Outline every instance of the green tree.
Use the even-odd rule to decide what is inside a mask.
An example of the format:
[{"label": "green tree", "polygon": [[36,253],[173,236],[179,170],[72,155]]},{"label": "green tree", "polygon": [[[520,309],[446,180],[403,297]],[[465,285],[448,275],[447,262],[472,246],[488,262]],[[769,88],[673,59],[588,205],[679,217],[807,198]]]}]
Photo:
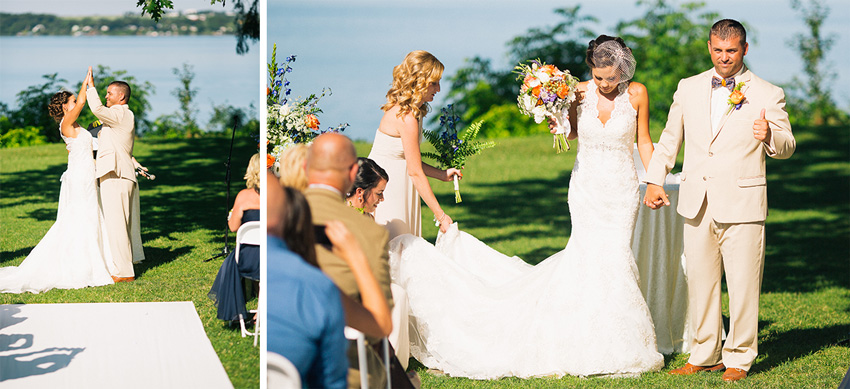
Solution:
[{"label": "green tree", "polygon": [[209,127],[210,131],[217,132],[228,135],[231,130],[236,129],[237,136],[249,136],[259,140],[259,121],[253,104],[246,109],[224,104],[219,105],[213,105],[213,114],[209,122]]},{"label": "green tree", "polygon": [[[235,25],[237,42],[236,50],[239,55],[249,52],[249,42],[255,42],[259,40],[260,27],[259,0],[234,0],[234,11],[236,15]],[[141,7],[141,11],[142,15],[149,14],[153,20],[159,21],[165,10],[173,9],[173,5],[172,0],[137,0],[137,7]],[[221,3],[224,7],[227,0],[210,0],[210,4]]]},{"label": "green tree", "polygon": [[616,32],[632,50],[637,64],[634,79],[646,85],[650,101],[651,128],[663,127],[678,83],[682,79],[703,72],[713,66],[708,53],[707,44],[710,28],[720,16],[715,12],[703,11],[704,3],[685,3],[676,8],[664,0],[641,1],[637,4],[649,7],[644,15],[636,19],[617,23]]},{"label": "green tree", "polygon": [[176,68],[172,68],[173,72],[178,78],[180,82],[180,86],[174,89],[172,93],[178,100],[180,104],[180,114],[183,124],[185,136],[188,138],[199,136],[201,131],[195,119],[197,111],[193,106],[193,100],[199,91],[191,85],[195,75],[193,71],[193,67],[187,63],[183,63],[182,69]]},{"label": "green tree", "polygon": [[835,42],[835,35],[823,36],[821,31],[824,20],[829,16],[830,9],[818,0],[810,0],[808,5],[803,5],[800,0],[791,0],[791,7],[802,14],[803,20],[808,28],[808,36],[798,32],[788,43],[796,48],[800,54],[804,64],[804,71],[807,81],[801,80],[796,74],[789,89],[788,104],[789,114],[795,123],[816,125],[846,123],[849,115],[840,111],[832,98],[830,89],[824,80],[837,76],[824,61],[825,56]]},{"label": "green tree", "polygon": [[489,59],[474,57],[465,61],[465,65],[448,78],[451,84],[448,94],[448,99],[458,112],[463,112],[460,119],[464,125],[483,119],[487,120],[481,130],[481,135],[485,137],[499,137],[537,133],[546,129],[545,124],[535,125],[533,121],[517,112],[516,101],[519,85],[512,71],[515,65],[522,61],[533,59],[539,59],[547,63],[551,63],[576,75],[585,76],[589,72],[583,58],[587,47],[583,42],[596,36],[588,26],[597,22],[596,18],[580,14],[580,5],[569,8],[560,8],[552,11],[564,18],[554,26],[530,28],[525,34],[513,38],[507,43],[509,63],[505,66],[495,70]]},{"label": "green tree", "polygon": [[61,142],[61,137],[58,130],[58,125],[49,114],[47,109],[52,95],[64,89],[67,81],[58,77],[58,72],[41,76],[44,80],[43,84],[30,86],[17,94],[17,101],[19,108],[15,110],[4,109],[4,114],[8,119],[8,124],[4,125],[7,129],[33,127],[39,129],[39,133],[51,142]]}]

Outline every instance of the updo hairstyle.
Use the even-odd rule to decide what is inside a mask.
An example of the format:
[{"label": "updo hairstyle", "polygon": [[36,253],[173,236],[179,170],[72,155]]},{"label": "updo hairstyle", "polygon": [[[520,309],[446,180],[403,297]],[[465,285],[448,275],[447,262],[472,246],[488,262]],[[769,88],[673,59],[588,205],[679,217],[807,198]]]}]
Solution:
[{"label": "updo hairstyle", "polygon": [[622,38],[603,35],[601,35],[595,39],[590,41],[588,47],[586,54],[586,63],[591,69],[600,68],[613,67],[619,73],[620,82],[625,82],[630,80],[634,75],[636,64],[634,57],[631,51],[625,44]]},{"label": "updo hairstyle", "polygon": [[47,108],[49,114],[56,122],[60,122],[64,116],[64,112],[63,105],[67,103],[73,94],[67,91],[61,91],[54,94],[51,98]]},{"label": "updo hairstyle", "polygon": [[388,181],[389,179],[388,175],[385,170],[372,160],[364,157],[359,157],[357,162],[359,167],[355,181],[350,191],[346,194],[346,198],[349,198],[355,195],[357,189],[362,189],[367,196],[378,184],[381,179]]}]

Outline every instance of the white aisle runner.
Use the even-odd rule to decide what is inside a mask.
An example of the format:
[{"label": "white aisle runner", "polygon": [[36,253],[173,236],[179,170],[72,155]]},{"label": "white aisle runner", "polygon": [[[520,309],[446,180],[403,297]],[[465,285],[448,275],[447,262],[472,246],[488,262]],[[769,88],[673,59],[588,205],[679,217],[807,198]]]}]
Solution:
[{"label": "white aisle runner", "polygon": [[140,303],[36,304],[0,305],[0,388],[232,388],[230,381],[206,334],[192,302],[144,302]]}]

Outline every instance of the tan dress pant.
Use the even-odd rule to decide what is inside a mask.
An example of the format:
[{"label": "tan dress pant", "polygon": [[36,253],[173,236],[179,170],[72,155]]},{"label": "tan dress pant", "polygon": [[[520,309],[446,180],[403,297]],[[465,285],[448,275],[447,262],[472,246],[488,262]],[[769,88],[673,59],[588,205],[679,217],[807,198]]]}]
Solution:
[{"label": "tan dress pant", "polygon": [[[713,219],[710,206],[705,199],[701,209],[695,218],[685,220],[684,231],[684,248],[687,265],[690,316],[693,341],[689,363],[700,366],[715,365],[722,362],[728,367],[749,370],[757,356],[758,312],[760,291],[763,274],[765,243],[765,233],[764,222],[742,223],[719,223]],[[726,341],[722,344],[721,278],[725,270],[729,300],[730,326]]]},{"label": "tan dress pant", "polygon": [[131,219],[134,193],[137,189],[135,181],[118,177],[114,172],[110,172],[100,178],[101,200],[105,222],[109,235],[109,244],[118,273],[113,276],[122,277],[134,277],[133,262],[130,233],[131,229]]}]

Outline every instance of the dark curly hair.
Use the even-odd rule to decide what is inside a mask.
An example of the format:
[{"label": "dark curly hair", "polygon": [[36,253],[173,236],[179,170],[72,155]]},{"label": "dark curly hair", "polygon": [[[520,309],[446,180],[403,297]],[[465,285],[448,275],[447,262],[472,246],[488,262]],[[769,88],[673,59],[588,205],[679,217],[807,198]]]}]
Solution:
[{"label": "dark curly hair", "polygon": [[64,116],[63,105],[68,102],[68,101],[73,94],[67,91],[62,91],[57,93],[52,96],[49,103],[47,107],[49,115],[57,122],[60,122]]},{"label": "dark curly hair", "polygon": [[350,191],[346,195],[347,198],[353,196],[358,188],[364,190],[364,192],[368,194],[371,190],[377,186],[381,179],[388,181],[389,179],[388,175],[384,169],[371,159],[363,157],[359,157],[357,162],[359,167],[355,181]]}]

